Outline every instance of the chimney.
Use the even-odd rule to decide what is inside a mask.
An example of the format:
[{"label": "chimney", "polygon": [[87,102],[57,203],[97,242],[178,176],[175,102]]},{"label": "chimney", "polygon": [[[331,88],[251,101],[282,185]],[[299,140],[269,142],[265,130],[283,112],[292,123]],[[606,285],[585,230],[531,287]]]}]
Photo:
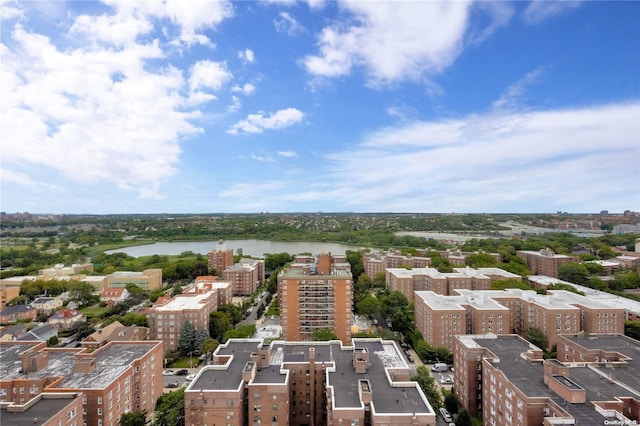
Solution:
[{"label": "chimney", "polygon": [[95,356],[89,355],[84,355],[82,356],[78,356],[76,359],[74,372],[79,373],[90,373],[95,371],[96,367],[96,361]]},{"label": "chimney", "polygon": [[48,353],[43,351],[39,351],[35,352],[31,351],[27,351],[26,353],[20,355],[21,361],[22,373],[30,373],[37,372],[48,366]]},{"label": "chimney", "polygon": [[354,348],[353,353],[353,366],[357,374],[362,374],[366,373],[368,368],[369,356],[367,348]]}]

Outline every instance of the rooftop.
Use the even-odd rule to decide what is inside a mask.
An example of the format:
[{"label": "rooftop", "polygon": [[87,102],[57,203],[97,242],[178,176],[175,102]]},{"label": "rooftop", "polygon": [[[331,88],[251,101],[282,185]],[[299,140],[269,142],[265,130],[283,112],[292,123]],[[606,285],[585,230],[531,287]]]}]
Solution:
[{"label": "rooftop", "polygon": [[176,296],[167,303],[163,305],[159,305],[152,308],[157,311],[176,311],[194,309],[198,309],[203,306],[202,303],[212,297],[216,293],[212,292],[205,292],[207,293],[189,295],[181,294]]},{"label": "rooftop", "polygon": [[[75,373],[75,367],[76,353],[86,353],[85,348],[64,349],[60,350],[52,349],[45,350],[48,355],[48,365],[39,371],[27,373],[30,378],[57,377],[65,377],[56,387],[63,388],[79,389],[92,388],[104,388],[127,370],[133,361],[142,357],[161,342],[150,341],[146,342],[124,343],[113,342],[91,353],[96,357],[96,367],[94,371],[89,373]],[[22,366],[19,354],[27,350],[30,345],[16,345],[12,342],[0,344],[0,380],[9,380],[26,376],[20,372]]]},{"label": "rooftop", "polygon": [[0,416],[3,424],[18,426],[27,425],[34,426],[42,425],[49,421],[51,417],[63,410],[63,409],[75,401],[81,395],[72,393],[58,394],[52,394],[44,393],[37,397],[37,402],[25,409],[17,412],[10,411],[3,407],[0,411]]},{"label": "rooftop", "polygon": [[490,295],[482,291],[474,291],[463,289],[455,289],[460,295],[448,296],[437,294],[432,291],[416,291],[414,296],[422,299],[432,310],[466,310],[462,305],[470,305],[479,310],[494,310],[509,311],[509,309],[491,298]]}]

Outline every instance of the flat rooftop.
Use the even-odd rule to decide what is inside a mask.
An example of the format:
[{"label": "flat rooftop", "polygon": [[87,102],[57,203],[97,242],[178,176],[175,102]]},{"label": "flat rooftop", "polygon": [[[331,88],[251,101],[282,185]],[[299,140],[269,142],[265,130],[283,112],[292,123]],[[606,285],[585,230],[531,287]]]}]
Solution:
[{"label": "flat rooftop", "polygon": [[509,312],[508,308],[494,300],[487,294],[483,291],[475,291],[463,289],[456,289],[459,295],[448,296],[437,294],[432,291],[415,291],[415,297],[421,298],[432,310],[466,310],[462,305],[470,305],[479,310],[499,310]]},{"label": "flat rooftop", "polygon": [[162,305],[151,308],[158,312],[167,311],[178,311],[183,310],[198,309],[203,306],[202,302],[212,297],[213,292],[206,292],[208,293],[190,295],[180,294],[176,296],[167,303]]},{"label": "flat rooftop", "polygon": [[283,271],[280,276],[288,278],[307,278],[312,279],[315,277],[319,277],[331,279],[331,277],[338,279],[351,278],[352,276],[351,272],[343,269],[332,269],[330,274],[311,274],[307,273],[304,269],[296,268],[292,268]]},{"label": "flat rooftop", "polygon": [[[77,348],[65,350],[46,350],[48,357],[48,365],[39,371],[27,373],[30,378],[61,377],[65,378],[56,386],[60,388],[83,389],[102,389],[106,387],[129,368],[133,361],[141,358],[161,342],[149,341],[148,343],[138,342],[133,343],[127,342],[114,342],[93,352],[96,358],[96,367],[94,371],[89,373],[74,373],[75,368],[76,354],[80,352],[86,353],[84,348]],[[22,366],[19,354],[28,349],[29,345],[2,344],[0,348],[0,380],[8,380],[25,376],[19,372]]]},{"label": "flat rooftop", "polygon": [[603,417],[597,413],[592,404],[593,401],[608,401],[613,400],[617,397],[631,397],[638,398],[639,394],[630,390],[616,382],[609,381],[597,371],[589,366],[572,367],[570,371],[570,378],[571,386],[576,386],[586,390],[587,403],[567,403],[554,392],[545,385],[543,367],[541,362],[529,362],[521,357],[522,353],[527,351],[531,348],[530,344],[523,339],[513,336],[493,336],[485,338],[480,336],[476,336],[472,338],[478,346],[485,347],[495,355],[498,359],[491,361],[492,366],[504,373],[508,380],[516,386],[528,397],[546,397],[553,401],[576,419],[576,424],[603,424],[603,421],[610,417]]},{"label": "flat rooftop", "polygon": [[195,380],[193,380],[187,389],[191,391],[208,390],[219,391],[236,390],[240,387],[242,380],[242,373],[245,366],[250,359],[251,353],[257,352],[262,342],[261,340],[251,339],[241,341],[232,340],[225,345],[220,347],[215,353],[219,355],[227,355],[233,357],[227,366],[223,365],[212,365],[203,368]]},{"label": "flat rooftop", "polygon": [[[0,418],[4,425],[20,426],[25,425],[35,426],[42,425],[49,421],[53,416],[61,411],[75,400],[80,394],[69,393],[61,397],[48,397],[41,393],[42,397],[38,401],[28,408],[20,412],[13,412],[9,411],[5,408],[0,409]],[[76,414],[81,416],[81,413]]]}]

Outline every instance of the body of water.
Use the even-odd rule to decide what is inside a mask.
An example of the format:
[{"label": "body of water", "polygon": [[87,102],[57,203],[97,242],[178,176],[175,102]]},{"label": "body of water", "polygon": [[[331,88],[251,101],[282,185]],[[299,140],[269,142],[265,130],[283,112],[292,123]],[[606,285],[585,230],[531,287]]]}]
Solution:
[{"label": "body of water", "polygon": [[[225,240],[227,249],[233,249],[236,255],[241,248],[243,254],[249,256],[262,259],[267,252],[272,254],[285,252],[291,254],[296,254],[309,252],[314,255],[326,252],[343,255],[348,250],[358,250],[362,247],[330,242],[325,243],[319,242],[280,242],[264,240],[247,239],[243,240]],[[155,254],[162,255],[178,255],[186,251],[204,254],[216,249],[218,241],[199,241],[195,242],[162,242],[145,245],[127,247],[106,251],[106,255],[121,252],[133,257],[150,256]]]}]

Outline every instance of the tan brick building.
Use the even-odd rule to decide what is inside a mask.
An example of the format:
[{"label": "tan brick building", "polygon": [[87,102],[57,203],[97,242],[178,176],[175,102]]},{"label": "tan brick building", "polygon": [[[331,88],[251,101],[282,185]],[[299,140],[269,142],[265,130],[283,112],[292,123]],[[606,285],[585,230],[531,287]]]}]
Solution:
[{"label": "tan brick building", "polygon": [[142,411],[153,412],[156,400],[162,392],[163,343],[156,341],[144,342],[111,342],[94,351],[84,348],[62,349],[46,348],[46,342],[20,342],[0,343],[0,401],[23,404],[43,392],[62,392],[75,394],[82,393],[82,412],[88,426],[117,426],[120,416],[125,413]]},{"label": "tan brick building", "polygon": [[278,301],[280,305],[282,327],[285,340],[302,341],[307,341],[311,339],[315,330],[327,328],[333,330],[340,340],[346,343],[351,342],[352,311],[353,297],[352,276],[344,262],[333,262],[333,258],[330,253],[319,254],[315,263],[294,264],[289,268],[282,271],[278,276]]},{"label": "tan brick building", "polygon": [[124,288],[129,284],[134,284],[144,290],[154,290],[162,288],[162,269],[147,269],[141,272],[133,272],[125,271],[115,272],[106,277],[106,284],[107,288]]},{"label": "tan brick building", "polygon": [[353,339],[353,346],[345,346],[340,342],[287,342],[279,341],[263,344],[263,340],[246,340],[232,339],[217,349],[214,355],[214,365],[205,367],[185,390],[185,425],[192,426],[219,424],[278,425],[406,425],[435,426],[435,413],[417,383],[410,381],[410,371],[394,342],[377,339]]},{"label": "tan brick building", "polygon": [[265,275],[265,266],[264,261],[252,259],[244,258],[237,263],[226,268],[223,272],[223,278],[231,283],[233,287],[233,293],[236,295],[251,295],[264,283]]},{"label": "tan brick building", "polygon": [[550,249],[544,249],[539,251],[528,251],[520,250],[516,252],[516,255],[523,259],[533,275],[545,275],[557,278],[558,276],[560,266],[561,266],[567,263],[578,263],[580,258],[572,256],[556,254]]},{"label": "tan brick building", "polygon": [[216,248],[208,253],[208,269],[215,269],[218,274],[222,274],[224,270],[233,265],[234,264],[233,257],[233,249],[227,249],[226,245],[222,239],[217,242]]}]

